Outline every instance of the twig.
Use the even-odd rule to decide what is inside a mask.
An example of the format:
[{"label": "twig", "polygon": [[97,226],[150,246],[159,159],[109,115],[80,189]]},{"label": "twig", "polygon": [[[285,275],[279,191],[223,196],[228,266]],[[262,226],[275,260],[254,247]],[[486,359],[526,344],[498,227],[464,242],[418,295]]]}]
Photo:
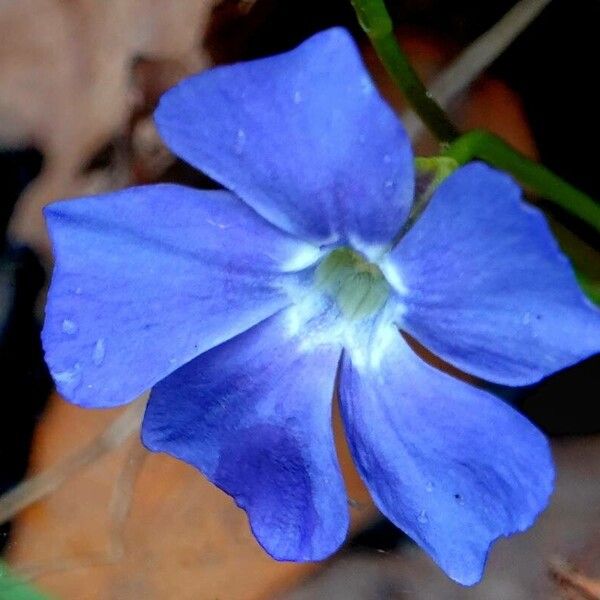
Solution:
[{"label": "twig", "polygon": [[82,469],[118,447],[134,432],[138,431],[145,405],[145,401],[140,400],[136,402],[114,421],[99,435],[92,441],[81,449],[47,470],[24,481],[0,497],[0,523],[8,521],[25,508],[54,492],[68,479]]},{"label": "twig", "polygon": [[[486,32],[478,38],[468,47],[447,67],[437,76],[428,88],[429,93],[444,109],[463,90],[467,87],[501,55],[506,49],[541,12],[552,0],[520,0],[508,13]],[[412,110],[402,116],[406,128],[413,140],[418,138],[425,131],[423,123]]]},{"label": "twig", "polygon": [[110,552],[104,550],[96,552],[91,552],[83,556],[63,557],[46,561],[38,561],[32,562],[22,565],[17,564],[11,565],[12,572],[17,575],[20,580],[29,583],[33,583],[43,577],[56,574],[112,565],[116,562]]},{"label": "twig", "polygon": [[110,518],[110,544],[109,555],[114,561],[119,560],[125,555],[124,529],[132,507],[135,485],[149,452],[135,438],[115,484],[109,508]]},{"label": "twig", "polygon": [[564,586],[579,593],[585,600],[600,600],[600,580],[587,577],[579,573],[565,562],[559,559],[551,560],[550,567],[550,572],[555,579]]},{"label": "twig", "polygon": [[440,142],[450,142],[458,137],[459,133],[452,122],[437,102],[428,92],[413,67],[407,56],[400,46],[394,32],[392,20],[387,10],[384,0],[350,0],[362,28],[368,36],[375,51],[393,82],[402,92],[414,110]]},{"label": "twig", "polygon": [[149,452],[136,439],[132,443],[119,475],[115,482],[109,507],[109,541],[106,549],[77,556],[63,557],[48,561],[41,561],[11,566],[14,570],[22,580],[33,581],[41,577],[57,573],[116,564],[122,560],[125,555],[125,528],[132,505],[135,486]]}]

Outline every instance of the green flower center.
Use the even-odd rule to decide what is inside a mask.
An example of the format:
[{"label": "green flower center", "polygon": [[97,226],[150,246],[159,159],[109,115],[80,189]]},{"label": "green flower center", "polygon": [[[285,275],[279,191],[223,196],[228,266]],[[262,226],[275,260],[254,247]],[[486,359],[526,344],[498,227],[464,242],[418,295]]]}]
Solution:
[{"label": "green flower center", "polygon": [[333,298],[343,315],[348,319],[357,320],[370,316],[382,308],[390,294],[390,287],[379,267],[375,264],[369,262],[356,252],[349,248],[344,247],[332,251],[318,266],[315,273],[315,283],[320,290]]}]

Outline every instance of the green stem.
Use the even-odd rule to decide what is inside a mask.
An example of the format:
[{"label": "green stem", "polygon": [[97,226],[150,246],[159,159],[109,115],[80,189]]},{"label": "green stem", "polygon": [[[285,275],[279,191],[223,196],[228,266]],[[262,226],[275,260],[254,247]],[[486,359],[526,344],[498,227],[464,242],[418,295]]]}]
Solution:
[{"label": "green stem", "polygon": [[474,130],[465,134],[446,147],[444,155],[453,158],[460,164],[464,164],[474,159],[481,159],[495,167],[508,172],[515,176],[520,182],[544,198],[551,201],[565,210],[581,219],[600,232],[600,205],[590,197],[567,182],[542,165],[526,157],[495,135],[483,130]]},{"label": "green stem", "polygon": [[458,131],[438,103],[428,94],[427,90],[412,67],[407,57],[400,47],[394,34],[393,25],[383,0],[350,0],[356,12],[360,24],[368,36],[379,58],[394,82],[404,93],[411,106],[434,135],[442,142],[450,142],[459,136]]},{"label": "green stem", "polygon": [[527,158],[498,137],[485,131],[475,130],[461,136],[442,108],[429,94],[400,47],[394,34],[393,25],[383,0],[350,0],[362,27],[369,37],[381,61],[395,83],[404,93],[411,106],[432,133],[447,147],[444,154],[463,164],[476,158],[484,160],[493,166],[511,173],[517,179],[536,193],[574,215],[600,231],[600,205],[591,198],[556,175],[545,167]]}]

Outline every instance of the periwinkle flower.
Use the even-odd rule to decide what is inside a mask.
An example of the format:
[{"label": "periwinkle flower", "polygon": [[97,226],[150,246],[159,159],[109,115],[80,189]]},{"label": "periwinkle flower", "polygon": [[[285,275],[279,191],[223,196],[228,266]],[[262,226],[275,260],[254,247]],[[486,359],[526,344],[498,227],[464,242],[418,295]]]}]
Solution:
[{"label": "periwinkle flower", "polygon": [[405,331],[438,356],[473,376],[499,384],[526,385],[597,352],[600,345],[598,313],[583,297],[540,212],[523,203],[520,190],[508,176],[477,162],[456,170],[437,187],[426,210],[395,246],[393,241],[409,215],[416,185],[411,148],[401,123],[377,93],[348,34],[336,28],[315,36],[288,54],[220,68],[187,79],[165,94],[155,115],[160,134],[174,152],[224,185],[230,191],[201,191],[174,185],[153,185],[49,206],[46,214],[57,257],[43,335],[47,360],[61,394],[84,407],[110,407],[126,403],[153,385],[142,429],[143,443],[194,465],[246,510],[256,539],[275,559],[318,561],[338,549],[349,527],[347,499],[335,452],[331,423],[331,400],[337,376],[341,411],[355,463],[380,510],[424,548],[450,577],[466,585],[480,580],[488,548],[495,539],[526,529],[549,501],[554,471],[546,438],[520,414],[494,396],[432,367],[416,355],[399,332]]}]

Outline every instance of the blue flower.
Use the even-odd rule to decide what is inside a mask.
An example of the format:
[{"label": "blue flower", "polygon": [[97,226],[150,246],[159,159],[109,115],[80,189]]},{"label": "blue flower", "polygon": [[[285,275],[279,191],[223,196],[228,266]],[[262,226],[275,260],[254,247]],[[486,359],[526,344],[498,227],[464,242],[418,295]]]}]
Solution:
[{"label": "blue flower", "polygon": [[341,412],[355,463],[380,510],[409,535],[456,581],[471,585],[480,579],[489,545],[497,538],[527,529],[547,503],[552,488],[553,468],[547,441],[533,425],[497,398],[424,363],[398,332],[405,331],[444,360],[474,376],[499,384],[526,385],[599,351],[599,315],[583,297],[540,212],[523,203],[520,190],[508,176],[477,162],[456,170],[436,189],[426,211],[394,248],[392,241],[410,213],[415,187],[412,152],[403,127],[375,89],[348,34],[334,28],[317,35],[287,54],[212,70],[185,80],[164,96],[155,115],[159,131],[174,152],[224,185],[230,191],[201,191],[174,185],[153,185],[49,206],[46,214],[57,257],[43,335],[47,360],[59,390],[72,403],[91,408],[125,404],[153,385],[142,430],[145,445],[193,464],[247,512],[255,537],[271,556],[284,560],[320,560],[337,550],[349,527],[346,495],[336,456],[331,425],[331,401],[337,377]]}]

